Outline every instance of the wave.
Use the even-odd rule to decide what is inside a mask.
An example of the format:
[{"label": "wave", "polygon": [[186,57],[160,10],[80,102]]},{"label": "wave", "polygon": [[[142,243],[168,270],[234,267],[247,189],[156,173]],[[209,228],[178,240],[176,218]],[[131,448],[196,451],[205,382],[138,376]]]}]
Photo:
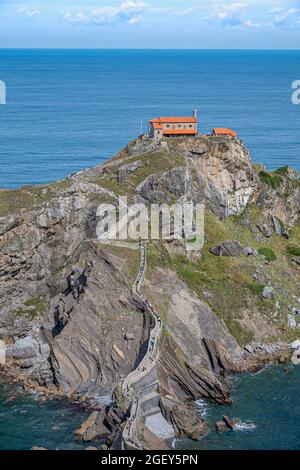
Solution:
[{"label": "wave", "polygon": [[206,401],[202,399],[196,401],[196,404],[200,412],[202,417],[207,416],[209,413],[209,407]]},{"label": "wave", "polygon": [[234,430],[237,431],[250,431],[256,429],[257,426],[253,423],[240,422],[235,425],[234,426]]}]

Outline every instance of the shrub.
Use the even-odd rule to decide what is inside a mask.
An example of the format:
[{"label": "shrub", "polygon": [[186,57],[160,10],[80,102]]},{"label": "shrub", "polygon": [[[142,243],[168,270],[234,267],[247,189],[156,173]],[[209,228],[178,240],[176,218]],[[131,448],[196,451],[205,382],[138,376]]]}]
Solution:
[{"label": "shrub", "polygon": [[287,249],[287,253],[295,256],[300,256],[300,247],[294,246],[288,246]]},{"label": "shrub", "polygon": [[288,173],[289,168],[288,166],[285,166],[281,167],[273,171],[275,172],[272,172],[279,175],[286,176]]},{"label": "shrub", "polygon": [[265,247],[263,247],[258,250],[258,252],[259,254],[265,257],[267,261],[271,262],[276,260],[277,258],[276,254],[274,252],[271,248]]},{"label": "shrub", "polygon": [[18,308],[16,311],[16,315],[19,316],[28,316],[31,320],[33,319],[44,312],[47,306],[47,305],[44,299],[38,296],[27,300],[24,303],[24,307]]},{"label": "shrub", "polygon": [[263,171],[259,172],[259,177],[262,182],[267,185],[273,189],[275,189],[280,185],[281,181],[281,176],[277,174],[277,175],[274,176],[269,173],[265,172],[266,171]]}]

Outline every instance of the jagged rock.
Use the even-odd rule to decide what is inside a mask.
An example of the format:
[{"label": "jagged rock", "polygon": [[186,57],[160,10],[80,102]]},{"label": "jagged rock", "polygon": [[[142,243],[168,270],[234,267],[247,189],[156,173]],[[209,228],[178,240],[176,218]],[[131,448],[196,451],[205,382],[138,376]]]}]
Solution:
[{"label": "jagged rock", "polygon": [[72,203],[72,208],[74,211],[78,211],[84,208],[84,201],[80,194],[77,197],[73,198]]},{"label": "jagged rock", "polygon": [[294,350],[300,350],[300,340],[296,340],[292,343],[291,344],[291,348]]},{"label": "jagged rock", "polygon": [[297,323],[294,317],[295,316],[289,315],[288,316],[287,323],[288,327],[292,329],[296,329],[297,327]]},{"label": "jagged rock", "polygon": [[209,250],[213,255],[218,256],[230,256],[235,257],[239,256],[243,254],[244,250],[241,244],[237,241],[231,240],[229,240],[225,241],[216,247],[212,248]]},{"label": "jagged rock", "polygon": [[300,308],[295,307],[291,307],[290,309],[293,315],[300,316]]},{"label": "jagged rock", "polygon": [[3,235],[14,228],[18,227],[22,222],[22,218],[19,215],[15,214],[11,214],[0,218],[0,236]]},{"label": "jagged rock", "polygon": [[133,341],[134,339],[134,335],[132,333],[128,332],[126,332],[124,336],[125,340],[128,341]]},{"label": "jagged rock", "polygon": [[274,291],[273,287],[269,286],[265,286],[267,287],[264,287],[263,292],[263,298],[267,300],[270,300],[274,298]]},{"label": "jagged rock", "polygon": [[229,430],[233,431],[235,426],[240,423],[241,423],[241,420],[239,419],[235,419],[231,420],[228,416],[224,415],[222,419],[216,423],[216,428],[217,432],[222,432],[229,431]]},{"label": "jagged rock", "polygon": [[141,160],[137,160],[132,163],[126,164],[118,168],[117,172],[118,180],[119,182],[123,182],[129,174],[144,166],[144,164]]},{"label": "jagged rock", "polygon": [[33,446],[31,449],[31,450],[36,451],[44,451],[49,450],[43,447]]},{"label": "jagged rock", "polygon": [[178,167],[166,172],[161,175],[151,175],[138,185],[135,192],[145,200],[152,203],[161,203],[174,198],[178,199],[182,196],[186,194],[189,189],[189,175],[186,167]]},{"label": "jagged rock", "polygon": [[273,215],[272,219],[274,230],[276,235],[281,236],[282,234],[282,228],[280,223],[278,219],[274,216]]},{"label": "jagged rock", "polygon": [[272,233],[268,225],[269,224],[263,223],[259,224],[257,224],[257,226],[258,228],[265,237],[270,238],[272,235]]},{"label": "jagged rock", "polygon": [[[287,228],[292,227],[299,214],[299,189],[295,188],[288,197],[281,197],[287,187],[283,183],[278,191],[264,188],[251,165],[249,152],[237,141],[222,141],[200,135],[198,139],[171,139],[158,146],[145,137],[133,142],[114,159],[103,166],[78,173],[61,185],[49,186],[44,203],[35,197],[36,204],[21,209],[18,223],[12,219],[0,219],[0,231],[7,230],[0,237],[0,280],[1,296],[0,335],[9,345],[31,334],[34,340],[34,357],[27,358],[23,352],[13,373],[31,386],[46,387],[48,391],[91,401],[101,410],[83,434],[85,439],[106,438],[109,445],[117,445],[130,411],[130,405],[121,394],[112,393],[135,368],[147,347],[152,322],[131,294],[131,278],[133,266],[133,256],[122,249],[122,253],[99,244],[96,240],[97,208],[100,202],[116,200],[100,185],[117,179],[117,169],[139,154],[152,173],[136,190],[136,200],[173,203],[177,199],[202,203],[222,219],[231,214],[240,215],[249,204],[258,205],[263,212],[263,220],[271,220],[272,215],[283,221]],[[159,347],[158,361],[155,368],[158,382],[155,386],[163,396],[172,396],[176,403],[190,406],[193,401],[203,397],[219,403],[230,403],[229,390],[222,377],[227,373],[242,371],[257,367],[272,360],[286,360],[291,352],[259,343],[252,345],[253,355],[241,349],[226,327],[225,322],[169,268],[155,267],[147,278],[145,288],[152,302],[166,309],[164,324],[167,333]],[[257,341],[262,341],[260,327],[268,322],[252,304],[241,305],[238,321],[243,328],[249,328]],[[180,409],[175,419],[182,433],[187,432],[194,418],[188,409]],[[37,307],[33,315],[23,315],[19,308],[30,298]],[[98,400],[99,390],[110,397],[112,404],[106,405]],[[202,424],[197,420],[189,429],[196,439]],[[272,281],[261,270],[258,283],[266,286]],[[151,157],[164,157],[163,166],[151,166]],[[214,289],[207,269],[205,288]],[[251,262],[244,258],[239,262],[246,265]],[[12,350],[8,348],[7,355],[12,359]],[[291,266],[289,275],[297,272]],[[261,235],[259,241],[266,242]]]},{"label": "jagged rock", "polygon": [[163,414],[167,421],[170,422],[175,430],[175,435],[178,439],[183,436],[188,436],[194,440],[200,440],[209,430],[207,423],[203,420],[197,412],[195,405],[191,403],[187,404],[181,403],[175,403],[170,399],[165,398],[161,398],[161,406]]},{"label": "jagged rock", "polygon": [[213,294],[207,291],[204,291],[203,293],[203,297],[206,299],[211,299],[213,296]]},{"label": "jagged rock", "polygon": [[[207,151],[199,156],[197,151],[203,149],[203,142],[199,141],[199,143],[187,143],[182,146],[184,151],[188,150],[190,172],[195,174],[193,181],[192,194],[195,201],[202,203],[221,218],[230,215],[237,215],[241,214],[252,196],[255,188],[255,175],[250,163],[250,153],[241,145],[233,145],[228,142],[221,142],[207,145]],[[194,150],[192,154],[190,150]]]},{"label": "jagged rock", "polygon": [[244,350],[250,354],[253,354],[254,350],[253,347],[249,344],[250,345],[246,345],[244,348]]},{"label": "jagged rock", "polygon": [[99,412],[95,411],[91,413],[91,414],[81,425],[74,433],[74,436],[75,440],[85,441],[83,442],[91,441],[94,437],[94,428],[96,423],[99,416]]},{"label": "jagged rock", "polygon": [[290,236],[289,231],[285,228],[283,228],[282,231],[282,235],[285,239],[289,240]]},{"label": "jagged rock", "polygon": [[296,256],[292,258],[293,262],[298,265],[300,265],[300,256]]},{"label": "jagged rock", "polygon": [[38,356],[39,352],[38,343],[32,336],[28,336],[24,338],[17,341],[16,342],[12,348],[12,355],[14,359],[19,360],[26,359],[30,359]]},{"label": "jagged rock", "polygon": [[48,220],[47,219],[46,215],[44,213],[40,214],[40,215],[38,219],[38,224],[40,228],[45,228],[43,229],[49,228],[50,224]]},{"label": "jagged rock", "polygon": [[258,253],[257,252],[254,248],[249,247],[245,247],[244,250],[244,254],[247,256],[257,256]]}]

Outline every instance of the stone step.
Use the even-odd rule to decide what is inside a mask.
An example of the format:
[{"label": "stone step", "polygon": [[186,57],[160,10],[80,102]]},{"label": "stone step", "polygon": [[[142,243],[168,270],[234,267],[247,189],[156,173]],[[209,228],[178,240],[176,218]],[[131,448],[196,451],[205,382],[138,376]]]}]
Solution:
[{"label": "stone step", "polygon": [[157,406],[152,408],[147,411],[147,414],[145,414],[145,418],[155,415],[162,412],[161,411],[161,410],[159,406]]},{"label": "stone step", "polygon": [[150,411],[151,410],[159,408],[160,396],[157,392],[152,392],[147,395],[143,396],[142,399],[141,408],[144,415],[149,415]]}]

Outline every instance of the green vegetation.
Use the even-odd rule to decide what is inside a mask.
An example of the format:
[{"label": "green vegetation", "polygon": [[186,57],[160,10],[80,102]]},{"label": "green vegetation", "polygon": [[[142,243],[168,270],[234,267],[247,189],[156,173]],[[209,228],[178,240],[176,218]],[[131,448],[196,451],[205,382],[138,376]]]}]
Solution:
[{"label": "green vegetation", "polygon": [[264,256],[267,261],[271,262],[276,261],[277,257],[273,250],[271,248],[267,247],[262,247],[258,249],[258,253],[263,256]]},{"label": "green vegetation", "polygon": [[68,180],[64,180],[45,186],[28,186],[15,190],[0,190],[0,217],[13,213],[19,213],[23,209],[29,209],[34,210],[41,206],[45,202],[56,196],[59,189],[64,189],[70,184]]},{"label": "green vegetation", "polygon": [[127,405],[127,401],[126,397],[122,394],[121,393],[117,399],[117,405],[121,408],[125,407]]},{"label": "green vegetation", "polygon": [[258,174],[260,179],[263,183],[267,185],[273,189],[277,189],[279,186],[282,180],[280,175],[276,174],[275,176],[270,173],[264,171],[260,171]]},{"label": "green vegetation", "polygon": [[288,166],[285,166],[281,167],[273,171],[275,172],[272,173],[278,174],[283,176],[287,176],[288,175],[288,171],[289,167]]},{"label": "green vegetation", "polygon": [[240,322],[234,319],[226,319],[225,323],[230,333],[237,341],[240,345],[245,345],[250,343],[254,338],[254,333],[250,330],[244,326],[242,326]]},{"label": "green vegetation", "polygon": [[291,255],[298,256],[300,256],[300,247],[294,246],[288,246],[286,249],[287,253]]},{"label": "green vegetation", "polygon": [[16,315],[19,316],[26,316],[30,318],[32,320],[43,313],[45,310],[47,306],[47,302],[42,297],[38,296],[36,296],[24,302],[24,307],[21,307],[16,310]]},{"label": "green vegetation", "polygon": [[[128,198],[129,203],[131,203],[135,194],[135,188],[148,177],[154,174],[157,177],[167,171],[179,166],[185,166],[185,159],[179,154],[174,151],[169,151],[158,150],[146,153],[137,156],[127,157],[126,161],[120,161],[120,164],[111,167],[109,173],[91,178],[90,182],[101,185],[105,188],[110,190],[117,194],[126,195]],[[124,165],[135,162],[136,161],[142,162],[143,165],[127,175],[124,181],[120,182],[118,180],[118,169]],[[120,159],[121,155],[120,154],[116,160]]]},{"label": "green vegetation", "polygon": [[[182,255],[167,249],[165,244],[161,242],[152,242],[148,248],[148,273],[155,278],[160,274],[154,269],[158,267],[176,272],[177,276],[204,301],[209,304],[216,315],[220,317],[240,345],[244,345],[254,336],[248,325],[243,319],[251,311],[251,315],[260,315],[266,319],[264,335],[266,340],[275,335],[278,340],[288,337],[293,338],[293,334],[286,326],[286,318],[292,295],[297,295],[297,291],[288,254],[287,247],[293,247],[292,253],[298,253],[297,249],[300,245],[300,220],[291,232],[289,241],[282,238],[273,236],[266,242],[266,246],[262,246],[260,241],[256,239],[255,232],[249,229],[249,224],[254,227],[264,219],[261,209],[257,206],[249,206],[241,215],[228,217],[223,221],[207,210],[205,214],[205,242],[204,247],[199,257]],[[266,276],[272,285],[281,285],[282,289],[276,292],[276,298],[267,302],[263,298],[262,294],[264,285],[262,281],[254,280],[253,276],[261,262],[255,257],[216,257],[209,253],[209,248],[216,246],[225,240],[237,240],[244,246],[249,246],[254,248],[271,263],[263,265],[262,276]],[[271,323],[270,318],[274,313],[277,300],[281,308],[277,324]],[[208,299],[203,296],[204,290],[209,292],[213,295]]]}]

